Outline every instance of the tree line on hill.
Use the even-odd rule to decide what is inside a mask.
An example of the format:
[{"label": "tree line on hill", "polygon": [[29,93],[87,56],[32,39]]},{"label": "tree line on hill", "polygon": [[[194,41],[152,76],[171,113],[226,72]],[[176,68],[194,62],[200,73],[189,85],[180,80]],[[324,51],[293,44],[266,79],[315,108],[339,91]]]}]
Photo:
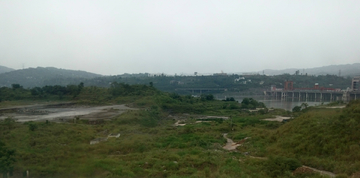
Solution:
[{"label": "tree line on hill", "polygon": [[3,101],[19,100],[30,99],[38,98],[39,99],[47,99],[47,98],[56,96],[60,99],[61,99],[65,96],[69,96],[68,97],[72,96],[74,98],[78,95],[79,95],[82,90],[84,87],[84,83],[81,82],[80,84],[76,85],[70,85],[64,86],[56,85],[52,86],[36,87],[28,89],[26,89],[22,86],[19,84],[12,84],[11,88],[7,87],[1,87],[0,90],[0,102]]},{"label": "tree line on hill", "polygon": [[223,90],[211,91],[204,91],[202,92],[213,93],[226,91],[233,92],[251,92],[255,94],[260,94],[265,90],[269,90],[272,85],[276,85],[277,88],[282,88],[285,81],[294,81],[294,88],[313,88],[316,82],[320,87],[329,88],[345,89],[351,86],[351,78],[345,78],[334,75],[306,76],[302,75],[298,75],[282,74],[284,75],[270,76],[261,75],[245,76],[239,75],[217,76],[161,76],[150,77],[146,76],[138,77],[129,77],[115,76],[103,77],[85,80],[86,85],[105,87],[110,87],[111,83],[114,82],[132,84],[147,84],[152,82],[154,87],[158,88],[160,90],[168,92],[175,92],[181,94],[192,94],[191,88],[206,88],[221,89]]},{"label": "tree line on hill", "polygon": [[[12,84],[12,88],[4,87],[0,87],[0,101],[25,100],[50,100],[48,99],[57,100],[70,100],[79,101],[87,103],[101,103],[115,100],[122,97],[145,97],[150,96],[152,97],[152,101],[159,105],[163,109],[169,109],[185,112],[192,111],[197,112],[203,110],[201,102],[214,101],[215,99],[214,95],[210,94],[203,94],[198,97],[190,95],[183,95],[173,92],[163,92],[152,86],[152,82],[148,85],[141,85],[139,84],[131,85],[124,83],[112,82],[110,88],[90,86],[85,87],[83,81],[80,84],[63,86],[57,85],[51,86],[37,87],[26,89],[19,84]],[[228,108],[233,109],[246,109],[265,108],[264,103],[258,102],[251,98],[245,98],[239,105],[234,98],[226,98],[223,105],[218,107],[224,109]],[[199,105],[195,107],[194,105]]]},{"label": "tree line on hill", "polygon": [[86,86],[93,86],[110,88],[113,82],[124,83],[131,85],[139,84],[140,85],[147,85],[152,81],[153,86],[162,91],[171,92],[175,92],[181,94],[191,94],[191,90],[187,91],[186,89],[193,88],[203,88],[222,89],[215,91],[208,91],[208,93],[212,93],[225,91],[236,92],[249,92],[255,94],[261,94],[264,90],[268,90],[272,85],[276,85],[277,88],[283,88],[283,83],[286,81],[294,81],[294,88],[312,88],[315,83],[319,83],[320,87],[345,89],[351,86],[351,77],[342,77],[335,75],[321,75],[315,76],[309,75],[285,74],[273,76],[259,75],[237,75],[239,74],[225,75],[197,76],[173,76],[159,75],[151,76],[145,73],[139,74],[127,74],[112,76],[103,76],[81,71],[76,71],[51,68],[43,68],[39,67],[21,70],[17,70],[0,74],[0,86],[9,87],[14,83],[19,84],[25,88],[41,87],[48,86],[61,86],[76,85],[83,81]]}]

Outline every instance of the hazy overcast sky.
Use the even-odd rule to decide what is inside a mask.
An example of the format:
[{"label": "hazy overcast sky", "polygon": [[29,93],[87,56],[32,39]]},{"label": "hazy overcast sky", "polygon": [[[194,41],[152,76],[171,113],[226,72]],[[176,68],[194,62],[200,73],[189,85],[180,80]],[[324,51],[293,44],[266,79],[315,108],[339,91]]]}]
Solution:
[{"label": "hazy overcast sky", "polygon": [[81,70],[108,75],[128,73],[193,73],[235,72],[259,71],[263,69],[308,68],[336,64],[349,64],[360,62],[360,0],[286,0],[282,1],[272,0],[236,0],[232,1],[228,0],[113,0],[33,0],[29,1],[19,0],[0,0],[0,65],[18,69],[38,66],[45,67],[51,66],[59,68]]}]

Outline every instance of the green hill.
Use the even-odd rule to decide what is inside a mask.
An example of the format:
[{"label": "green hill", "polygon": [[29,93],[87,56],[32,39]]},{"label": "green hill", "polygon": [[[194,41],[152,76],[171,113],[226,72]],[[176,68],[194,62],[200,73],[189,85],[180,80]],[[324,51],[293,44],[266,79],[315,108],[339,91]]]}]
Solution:
[{"label": "green hill", "polygon": [[[339,70],[341,76],[349,76],[351,77],[356,76],[360,74],[360,63],[355,63],[353,64],[331,65],[327,66],[310,68],[303,69],[295,68],[290,69],[276,70],[266,69],[265,68],[264,73],[270,75],[280,75],[285,73],[292,74],[293,74],[298,70],[301,75],[301,72],[304,76],[305,74],[312,75],[339,75]],[[262,73],[262,72],[263,71],[259,72]]]},{"label": "green hill", "polygon": [[267,148],[267,153],[270,155],[280,155],[290,157],[294,157],[300,160],[303,164],[336,173],[345,173],[349,175],[360,170],[360,113],[360,100],[356,100],[349,103],[344,110],[336,109],[318,109],[314,108],[291,121],[291,122],[285,124],[267,136],[268,145]]},{"label": "green hill", "polygon": [[101,76],[102,75],[81,71],[69,70],[50,67],[38,67],[36,68],[30,68],[21,70],[17,70],[5,73],[0,74],[0,86],[5,86],[9,87],[13,84],[19,84],[25,87],[25,88],[32,87],[50,85],[60,85],[77,84],[81,82],[82,80],[89,79]]},{"label": "green hill", "polygon": [[0,74],[2,73],[11,72],[9,71],[14,71],[14,69],[3,66],[0,66]]},{"label": "green hill", "polygon": [[[262,94],[264,90],[269,90],[272,85],[276,85],[277,88],[283,88],[284,81],[294,81],[294,88],[313,88],[315,83],[319,83],[320,87],[345,89],[351,86],[351,78],[349,77],[345,78],[334,75],[325,75],[313,76],[284,74],[275,76],[258,75],[244,76],[240,75],[208,76],[160,76],[150,77],[145,75],[129,76],[120,75],[116,76],[103,76],[105,77],[90,79],[83,82],[87,85],[106,87],[109,87],[109,83],[114,82],[132,84],[144,84],[148,85],[151,81],[155,87],[163,91],[170,92],[175,92],[183,94],[193,94],[190,90],[186,91],[185,89],[192,88],[225,88],[230,92],[251,92],[254,94]],[[215,93],[219,91],[211,91]]]}]

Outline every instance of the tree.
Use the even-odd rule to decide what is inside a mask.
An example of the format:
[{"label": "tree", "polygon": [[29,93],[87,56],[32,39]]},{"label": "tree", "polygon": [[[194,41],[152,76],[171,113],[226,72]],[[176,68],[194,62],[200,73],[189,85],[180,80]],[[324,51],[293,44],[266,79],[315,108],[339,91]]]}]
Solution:
[{"label": "tree", "polygon": [[299,106],[295,106],[292,110],[292,112],[300,112],[301,111],[301,107]]},{"label": "tree", "polygon": [[13,129],[15,126],[15,120],[10,117],[9,117],[5,119],[4,120],[1,124],[7,127],[9,128],[7,129]]},{"label": "tree", "polygon": [[82,81],[78,86],[78,93],[82,92],[81,91],[84,87],[84,83]]},{"label": "tree", "polygon": [[17,89],[24,88],[19,84],[12,84],[12,89],[15,89],[13,90]]},{"label": "tree", "polygon": [[206,100],[210,101],[214,100],[214,96],[215,95],[209,94],[207,95],[206,96]]},{"label": "tree", "polygon": [[31,94],[31,95],[36,96],[40,95],[40,97],[43,93],[43,92],[42,88],[38,87],[35,87],[30,90]]},{"label": "tree", "polygon": [[227,97],[226,96],[226,101],[235,101],[235,98],[233,97],[229,97],[231,98]]},{"label": "tree", "polygon": [[82,91],[84,87],[84,83],[82,81],[78,86],[72,85],[68,85],[67,88],[68,92],[72,94],[74,99],[76,97],[82,92],[80,91]]},{"label": "tree", "polygon": [[215,95],[210,94],[204,95],[206,94],[202,94],[200,97],[202,101],[211,101],[215,99],[214,96]]},{"label": "tree", "polygon": [[4,143],[0,141],[0,172],[4,174],[2,175],[7,175],[5,174],[9,173],[11,174],[13,170],[13,165],[15,161],[15,150],[9,149],[6,147]]},{"label": "tree", "polygon": [[250,102],[248,98],[244,98],[241,103],[241,104],[246,106],[246,104],[247,106]]},{"label": "tree", "polygon": [[37,125],[35,123],[31,122],[30,122],[28,126],[30,131],[35,131],[37,129]]},{"label": "tree", "polygon": [[309,106],[308,105],[307,103],[303,103],[300,105],[301,109],[305,109]]}]

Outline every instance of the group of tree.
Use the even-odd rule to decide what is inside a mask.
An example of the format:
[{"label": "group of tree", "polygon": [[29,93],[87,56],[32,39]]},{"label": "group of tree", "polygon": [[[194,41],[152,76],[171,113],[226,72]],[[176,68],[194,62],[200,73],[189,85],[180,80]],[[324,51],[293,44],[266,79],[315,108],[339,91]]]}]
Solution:
[{"label": "group of tree", "polygon": [[[76,86],[74,83],[85,82],[88,86],[92,86],[110,88],[117,84],[140,85],[148,85],[150,82],[152,87],[153,86],[162,91],[171,92],[176,92],[180,94],[190,94],[190,92],[186,90],[175,90],[181,88],[220,88],[228,91],[239,92],[252,92],[255,94],[259,94],[263,92],[263,90],[270,89],[271,85],[275,85],[279,88],[282,88],[284,81],[294,81],[294,88],[312,88],[316,82],[322,87],[329,88],[336,88],[345,89],[351,85],[351,77],[346,78],[334,75],[320,75],[316,76],[296,75],[285,74],[273,76],[259,75],[236,75],[238,74],[226,75],[198,76],[165,76],[167,75],[149,76],[144,74],[138,75],[134,75],[126,74],[128,75],[108,76],[99,76],[91,78],[80,78],[74,79],[62,78],[50,79],[38,84],[31,85],[31,87],[35,87],[33,94],[38,95],[43,94],[39,88],[43,89],[44,86],[56,86],[61,87]],[[67,92],[74,92],[72,91],[67,91],[63,89],[54,89],[60,94],[66,95]],[[208,92],[208,94],[217,92],[221,92],[221,90],[213,90],[215,91]],[[27,86],[27,83],[19,83],[22,85]],[[6,84],[6,86],[10,86],[10,84]]]},{"label": "group of tree", "polygon": [[[12,172],[14,167],[15,159],[15,155],[16,153],[14,149],[11,149],[4,144],[0,138],[0,173],[3,174],[3,177],[8,177],[8,175],[12,175]],[[7,118],[3,120],[0,120],[0,130],[3,132],[8,131],[15,128],[15,124],[16,124],[14,120],[10,118]]]},{"label": "group of tree", "polygon": [[[108,84],[113,82],[124,83],[131,85],[138,84],[143,85],[152,82],[154,87],[162,91],[171,92],[176,92],[180,94],[191,94],[190,91],[184,90],[177,90],[175,89],[194,88],[213,88],[236,92],[251,92],[259,94],[265,90],[270,89],[271,85],[275,85],[279,88],[283,88],[284,81],[294,81],[294,88],[312,88],[316,82],[322,87],[329,88],[336,88],[345,89],[351,85],[351,78],[347,77],[348,78],[341,77],[334,75],[322,75],[316,76],[294,75],[286,74],[273,76],[259,75],[246,76],[233,74],[235,75],[213,76],[161,76],[163,75],[149,77],[145,75],[137,76],[109,76],[85,80],[88,85],[104,87],[111,87],[112,84]],[[215,91],[208,92],[208,94],[217,92],[221,92],[221,90],[213,90]]]},{"label": "group of tree", "polygon": [[84,83],[81,82],[80,84],[76,86],[76,85],[61,86],[59,85],[52,86],[36,87],[30,89],[31,95],[35,96],[39,96],[42,97],[47,94],[54,95],[59,95],[60,97],[64,95],[71,95],[74,97],[75,97],[80,94],[81,91],[84,87]]},{"label": "group of tree", "polygon": [[246,109],[251,109],[262,108],[266,108],[265,104],[261,102],[259,102],[252,98],[244,98],[241,103],[241,108]]},{"label": "group of tree", "polygon": [[8,174],[11,175],[14,167],[15,157],[15,150],[11,149],[8,148],[4,143],[0,141],[0,173],[4,174],[3,175],[3,177],[7,177]]},{"label": "group of tree", "polygon": [[114,96],[122,96],[141,95],[150,95],[155,93],[159,91],[153,87],[151,81],[149,84],[150,86],[145,85],[141,85],[135,84],[136,85],[131,85],[124,83],[112,82],[109,89],[110,93]]},{"label": "group of tree", "polygon": [[307,103],[303,103],[299,106],[295,106],[292,110],[292,112],[298,112],[303,111],[308,108],[308,104]]},{"label": "group of tree", "polygon": [[12,88],[5,87],[1,87],[0,90],[0,101],[20,100],[23,99],[42,98],[46,98],[49,96],[57,96],[61,99],[64,95],[75,97],[79,95],[84,87],[84,83],[81,82],[79,85],[71,85],[63,86],[57,85],[53,86],[35,87],[30,89],[26,89],[22,86],[19,84],[12,84]]}]

